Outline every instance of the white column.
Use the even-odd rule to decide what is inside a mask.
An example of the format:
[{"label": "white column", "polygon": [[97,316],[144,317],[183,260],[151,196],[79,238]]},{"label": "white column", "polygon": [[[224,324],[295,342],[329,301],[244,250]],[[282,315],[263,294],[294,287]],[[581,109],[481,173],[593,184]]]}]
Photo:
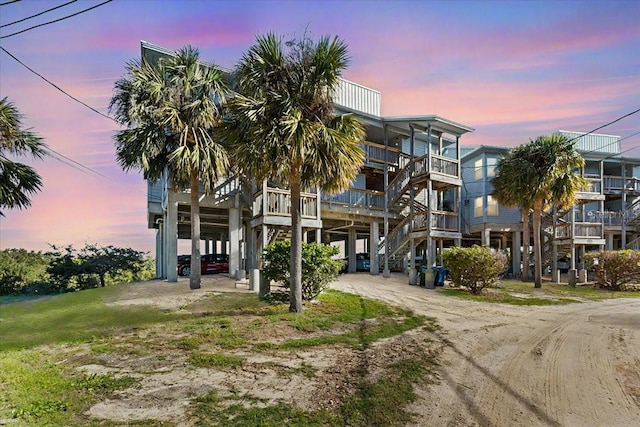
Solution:
[{"label": "white column", "polygon": [[521,274],[521,233],[518,231],[512,233],[512,266],[513,274],[517,275]]},{"label": "white column", "polygon": [[[258,253],[257,258],[259,267],[262,268],[262,259],[261,257],[262,251],[268,244],[268,227],[264,224],[260,227],[262,227],[261,237],[258,241]],[[259,297],[266,297],[270,292],[270,283],[260,272]]]},{"label": "white column", "polygon": [[172,200],[172,192],[170,191],[168,196],[167,213],[167,217],[165,226],[166,232],[166,248],[165,252],[166,256],[166,274],[168,282],[177,282],[177,231],[178,214],[177,203]]},{"label": "white column", "polygon": [[156,270],[156,278],[165,278],[163,270],[164,265],[163,261],[164,245],[164,229],[163,222],[160,222],[158,230],[156,232],[155,264]]},{"label": "white column", "polygon": [[349,230],[347,247],[348,265],[348,272],[352,273],[356,272],[356,246],[357,234],[355,228],[351,227]]},{"label": "white column", "polygon": [[369,251],[370,255],[370,273],[374,275],[378,275],[379,273],[378,251],[379,233],[379,224],[377,221],[373,221],[370,225]]},{"label": "white column", "polygon": [[490,247],[490,229],[484,228],[481,234],[481,243],[483,247]]},{"label": "white column", "polygon": [[606,250],[613,250],[613,240],[614,235],[611,233],[609,233],[605,235],[606,239]]},{"label": "white column", "polygon": [[230,208],[229,211],[229,276],[234,279],[238,279],[238,277],[240,266],[240,245],[241,231],[239,223],[240,219],[240,208]]}]

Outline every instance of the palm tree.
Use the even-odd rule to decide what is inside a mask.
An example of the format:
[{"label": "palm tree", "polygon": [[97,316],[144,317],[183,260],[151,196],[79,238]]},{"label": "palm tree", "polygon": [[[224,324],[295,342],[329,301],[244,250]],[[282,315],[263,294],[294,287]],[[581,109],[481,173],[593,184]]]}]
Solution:
[{"label": "palm tree", "polygon": [[238,95],[228,103],[232,119],[226,131],[236,165],[246,174],[258,182],[267,179],[289,187],[291,192],[291,250],[290,311],[302,312],[301,268],[302,231],[300,205],[300,194],[303,189],[316,188],[329,193],[344,191],[351,184],[364,160],[364,153],[358,145],[364,137],[364,127],[354,116],[347,114],[338,116],[333,113],[333,97],[339,83],[339,78],[348,61],[347,48],[344,42],[338,38],[323,37],[315,43],[307,37],[283,44],[281,39],[272,34],[258,37],[256,42],[242,58],[236,70]]},{"label": "palm tree", "polygon": [[532,207],[532,203],[528,189],[528,185],[535,173],[531,164],[527,161],[526,146],[522,145],[512,149],[499,159],[497,164],[495,177],[492,182],[494,189],[492,195],[503,206],[520,208],[521,212],[523,227],[523,237],[522,241],[523,251],[523,259],[522,280],[528,281],[529,265],[529,246],[530,242],[529,227],[529,215]]},{"label": "palm tree", "polygon": [[200,255],[200,231],[199,184],[202,183],[206,194],[211,192],[216,182],[228,172],[228,161],[226,149],[213,138],[216,128],[222,121],[221,105],[228,94],[228,89],[224,81],[224,73],[214,65],[204,65],[200,63],[198,50],[187,45],[170,57],[161,59],[158,64],[135,60],[126,64],[126,76],[116,81],[113,95],[109,107],[118,122],[128,128],[116,133],[115,138],[117,161],[124,170],[137,169],[143,172],[145,179],[154,181],[161,178],[163,173],[167,170],[171,185],[178,189],[190,188],[191,218],[191,262],[190,289],[199,289],[201,280]]},{"label": "palm tree", "polygon": [[541,136],[527,144],[515,148],[499,161],[493,182],[496,199],[507,206],[519,206],[525,211],[533,210],[534,253],[535,259],[534,279],[536,288],[541,288],[542,278],[541,216],[544,210],[554,206],[560,209],[567,208],[574,204],[577,192],[588,185],[588,181],[575,171],[584,166],[585,162],[581,155],[576,151],[564,135],[556,134]]},{"label": "palm tree", "polygon": [[27,165],[9,160],[8,155],[15,156],[30,156],[40,159],[46,154],[46,147],[41,138],[29,130],[22,129],[22,122],[23,116],[11,101],[6,98],[0,99],[0,208],[25,208],[31,205],[30,197],[41,189],[42,179],[35,169]]}]

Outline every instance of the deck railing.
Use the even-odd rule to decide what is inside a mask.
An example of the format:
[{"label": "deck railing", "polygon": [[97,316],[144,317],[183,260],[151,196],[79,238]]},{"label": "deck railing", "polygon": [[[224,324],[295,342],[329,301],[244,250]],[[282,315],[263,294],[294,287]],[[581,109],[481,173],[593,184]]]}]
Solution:
[{"label": "deck railing", "polygon": [[416,163],[414,176],[429,172],[436,172],[458,178],[459,176],[459,170],[458,166],[459,164],[457,160],[437,155],[430,155],[431,161],[429,166],[429,155],[424,155],[419,157],[415,158],[414,162]]},{"label": "deck railing", "polygon": [[[256,217],[262,215],[291,216],[291,195],[289,190],[268,188],[265,203],[264,194],[260,191],[254,195],[253,216]],[[304,218],[317,219],[317,208],[318,198],[317,194],[309,193],[301,193],[300,200],[301,216]]]},{"label": "deck railing", "polygon": [[342,193],[334,195],[329,195],[325,193],[322,193],[321,200],[332,204],[334,203],[352,206],[359,206],[377,209],[384,209],[384,192],[361,189],[354,189],[352,188]]},{"label": "deck railing", "polygon": [[442,211],[431,211],[431,225],[432,229],[437,230],[456,232],[459,232],[458,219],[458,213],[454,212]]},{"label": "deck railing", "polygon": [[594,193],[601,194],[602,182],[599,175],[593,174],[586,174],[582,176],[590,182],[586,187],[582,188],[580,192],[587,193]]},{"label": "deck railing", "polygon": [[366,161],[384,164],[386,160],[391,167],[398,166],[399,154],[398,148],[388,147],[385,150],[385,146],[367,141],[364,141],[360,146],[365,153],[366,157]]},{"label": "deck railing", "polygon": [[613,192],[616,193],[624,191],[629,192],[640,193],[640,180],[634,177],[610,176],[604,176],[603,181],[604,192],[605,194]]},{"label": "deck railing", "polygon": [[603,235],[601,223],[583,222],[574,222],[575,236],[571,235],[571,223],[559,224],[556,227],[556,238],[564,239],[569,238],[602,238]]}]

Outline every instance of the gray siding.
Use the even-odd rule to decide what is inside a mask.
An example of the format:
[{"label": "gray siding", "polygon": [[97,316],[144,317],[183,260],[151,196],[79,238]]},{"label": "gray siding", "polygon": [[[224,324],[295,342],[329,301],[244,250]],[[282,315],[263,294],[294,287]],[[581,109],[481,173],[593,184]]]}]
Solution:
[{"label": "gray siding", "polygon": [[591,134],[587,135],[582,132],[565,131],[561,130],[559,132],[575,142],[575,148],[580,151],[616,154],[621,153],[621,144],[619,136],[596,134]]},{"label": "gray siding", "polygon": [[381,112],[381,93],[377,91],[344,79],[340,79],[339,85],[335,95],[335,103],[341,106],[370,115],[379,117]]},{"label": "gray siding", "polygon": [[[463,211],[463,219],[467,225],[475,225],[485,223],[516,224],[520,223],[521,217],[520,211],[515,208],[510,208],[500,205],[498,207],[498,215],[486,215],[487,198],[493,191],[493,187],[491,183],[493,176],[487,176],[487,158],[496,158],[496,154],[478,153],[476,156],[465,158],[462,167],[462,175],[463,185],[462,189]],[[475,201],[478,197],[482,197],[483,201],[483,215],[475,217]],[[476,161],[482,158],[482,179],[476,179]]]}]

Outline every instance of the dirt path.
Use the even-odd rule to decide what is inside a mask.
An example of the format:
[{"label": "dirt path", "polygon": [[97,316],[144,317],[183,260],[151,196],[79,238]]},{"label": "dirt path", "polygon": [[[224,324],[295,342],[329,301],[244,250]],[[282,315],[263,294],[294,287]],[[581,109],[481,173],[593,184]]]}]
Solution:
[{"label": "dirt path", "polygon": [[438,295],[435,291],[407,285],[405,276],[394,276],[389,279],[375,278],[366,274],[343,275],[332,287],[372,297],[436,318],[445,332],[437,336],[444,347],[439,373],[441,382],[423,391],[423,399],[411,409],[424,415],[417,425],[475,426],[640,426],[640,300],[622,299],[547,307],[520,307],[497,304],[481,304]]}]

